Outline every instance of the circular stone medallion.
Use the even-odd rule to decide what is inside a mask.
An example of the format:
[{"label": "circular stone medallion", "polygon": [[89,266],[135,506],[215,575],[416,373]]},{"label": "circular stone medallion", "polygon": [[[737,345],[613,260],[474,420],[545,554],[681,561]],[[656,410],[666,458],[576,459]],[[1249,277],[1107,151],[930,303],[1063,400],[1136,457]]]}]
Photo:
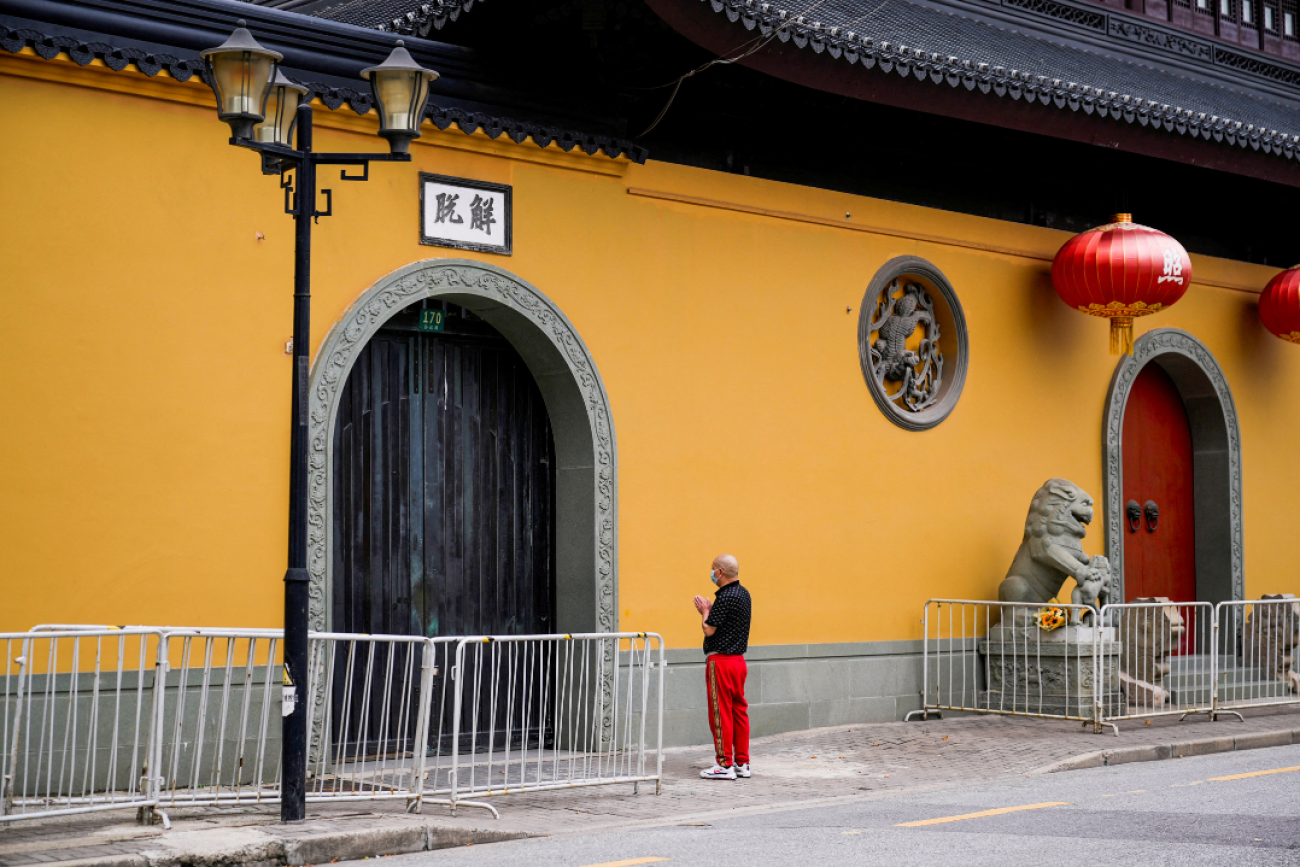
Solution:
[{"label": "circular stone medallion", "polygon": [[963,311],[951,284],[935,266],[919,257],[905,256],[890,260],[876,273],[867,289],[860,307],[858,339],[862,371],[874,400],[888,419],[907,430],[924,430],[936,426],[951,413],[963,388],[968,362],[968,337]]}]

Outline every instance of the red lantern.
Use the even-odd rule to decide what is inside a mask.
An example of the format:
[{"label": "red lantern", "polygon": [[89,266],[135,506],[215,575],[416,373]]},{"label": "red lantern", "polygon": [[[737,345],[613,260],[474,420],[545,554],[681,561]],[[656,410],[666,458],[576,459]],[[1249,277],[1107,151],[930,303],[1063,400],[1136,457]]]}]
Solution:
[{"label": "red lantern", "polygon": [[1280,338],[1295,343],[1300,343],[1300,264],[1277,274],[1267,285],[1260,297],[1259,308],[1260,319],[1267,329]]},{"label": "red lantern", "polygon": [[1116,214],[1111,223],[1089,230],[1069,240],[1058,252],[1052,263],[1052,283],[1063,301],[1081,312],[1111,320],[1111,354],[1133,354],[1133,318],[1158,312],[1177,302],[1187,290],[1192,276],[1191,262],[1185,249],[1173,238],[1152,228],[1133,223],[1130,214]]}]

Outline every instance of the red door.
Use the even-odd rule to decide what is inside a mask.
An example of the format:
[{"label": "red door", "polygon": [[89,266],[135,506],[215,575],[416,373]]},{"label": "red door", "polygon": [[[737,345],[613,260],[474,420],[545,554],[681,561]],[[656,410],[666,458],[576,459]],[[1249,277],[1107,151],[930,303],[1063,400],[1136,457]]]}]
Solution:
[{"label": "red door", "polygon": [[1193,476],[1191,431],[1183,401],[1169,374],[1152,362],[1139,373],[1128,398],[1123,431],[1123,502],[1135,501],[1144,509],[1149,500],[1156,504],[1160,513],[1153,529],[1144,513],[1134,532],[1127,514],[1124,519],[1124,583],[1127,602],[1139,597],[1164,596],[1175,602],[1196,601]]}]

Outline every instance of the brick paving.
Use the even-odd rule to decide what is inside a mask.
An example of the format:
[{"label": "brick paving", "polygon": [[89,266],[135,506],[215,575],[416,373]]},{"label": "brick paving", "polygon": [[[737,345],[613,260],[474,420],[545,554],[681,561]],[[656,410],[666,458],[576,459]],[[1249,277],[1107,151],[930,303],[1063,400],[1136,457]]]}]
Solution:
[{"label": "brick paving", "polygon": [[148,847],[146,843],[125,843],[119,844],[54,847],[37,851],[8,854],[0,857],[0,863],[14,867],[33,864],[56,863],[79,860],[101,859],[113,855],[129,855],[137,853]]},{"label": "brick paving", "polygon": [[[756,739],[751,748],[753,779],[732,782],[699,779],[698,771],[713,764],[710,747],[665,750],[663,791],[658,797],[651,794],[632,795],[628,786],[595,788],[548,796],[544,794],[509,796],[494,800],[504,827],[538,833],[639,821],[688,820],[699,813],[795,805],[813,799],[852,797],[865,793],[959,784],[967,781],[1027,774],[1046,769],[1069,758],[1094,751],[1300,728],[1300,712],[1252,711],[1243,723],[1232,718],[1211,722],[1204,716],[1179,723],[1176,716],[1121,724],[1119,734],[1096,735],[1076,722],[988,716],[827,728]],[[476,810],[459,811],[481,824]]]},{"label": "brick paving", "polygon": [[[721,812],[772,810],[819,801],[874,797],[893,791],[949,786],[970,781],[1042,772],[1074,757],[1102,750],[1226,738],[1300,728],[1300,708],[1247,710],[1245,721],[1197,717],[1180,722],[1174,717],[1120,723],[1120,734],[1094,734],[1076,722],[988,716],[834,727],[755,739],[751,749],[754,778],[732,782],[699,779],[698,771],[712,763],[710,746],[665,750],[663,792],[656,797],[653,784],[642,784],[636,796],[626,784],[492,798],[502,818],[494,821],[486,811],[462,806],[454,819],[443,805],[424,804],[423,821],[447,828],[479,828],[530,834],[551,834],[647,824],[689,822]],[[269,826],[277,821],[277,807],[189,808],[170,812],[174,831],[136,825],[131,811],[46,819],[0,827],[0,867],[10,867],[88,859],[132,863],[130,856],[159,843],[158,836],[183,830]],[[402,801],[309,805],[309,819],[318,819],[334,829],[418,821],[405,815]],[[303,826],[293,829],[276,828],[277,835],[309,830]]]}]

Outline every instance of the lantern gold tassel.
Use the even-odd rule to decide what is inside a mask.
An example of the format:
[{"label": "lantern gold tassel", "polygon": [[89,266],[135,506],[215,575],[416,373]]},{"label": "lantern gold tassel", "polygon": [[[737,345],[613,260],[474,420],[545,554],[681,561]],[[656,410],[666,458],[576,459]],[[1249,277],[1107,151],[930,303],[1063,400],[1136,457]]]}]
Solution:
[{"label": "lantern gold tassel", "polygon": [[1111,324],[1110,335],[1110,354],[1115,355],[1126,354],[1130,356],[1134,355],[1133,326],[1133,317],[1114,317],[1109,320]]}]

